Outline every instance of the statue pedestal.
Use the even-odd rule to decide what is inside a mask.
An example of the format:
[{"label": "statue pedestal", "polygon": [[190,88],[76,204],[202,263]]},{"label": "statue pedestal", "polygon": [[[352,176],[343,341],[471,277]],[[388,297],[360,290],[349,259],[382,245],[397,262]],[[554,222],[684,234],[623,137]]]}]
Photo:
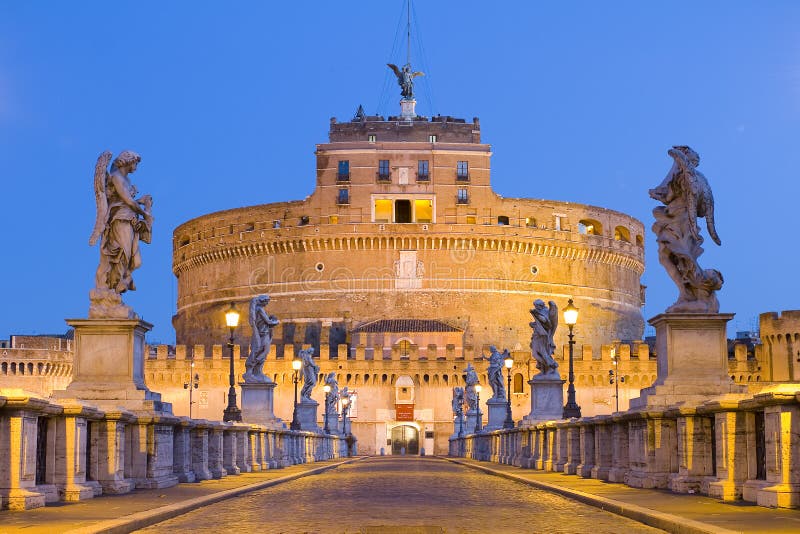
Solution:
[{"label": "statue pedestal", "polygon": [[[464,429],[465,435],[474,434],[478,420],[478,412],[475,410],[468,410],[466,416],[466,423]],[[482,429],[482,420],[481,422],[481,431]],[[481,415],[481,421],[482,419],[482,413]]]},{"label": "statue pedestal", "polygon": [[[342,435],[340,431],[339,424],[339,413],[335,411],[332,412],[327,415],[328,432],[331,434],[335,434]],[[324,419],[323,421],[323,428],[324,426]]]},{"label": "statue pedestal", "polygon": [[746,386],[735,385],[727,374],[727,346],[726,325],[735,314],[677,313],[664,313],[656,316],[647,321],[656,328],[657,378],[653,385],[640,391],[640,397],[630,400],[631,410],[649,407],[662,407],[685,402],[701,402],[718,395],[746,392]]},{"label": "statue pedestal", "polygon": [[[466,427],[465,419],[463,413],[454,418],[454,431],[450,438],[450,439],[454,439],[462,437],[471,432],[467,432]],[[474,431],[474,425],[473,428]]]},{"label": "statue pedestal", "polygon": [[564,401],[563,398],[564,393],[563,385],[566,381],[561,378],[556,372],[550,375],[544,375],[540,374],[533,377],[528,383],[531,387],[531,412],[522,419],[521,426],[530,426],[544,421],[559,420],[563,418]]},{"label": "statue pedestal", "polygon": [[282,421],[274,415],[273,402],[274,389],[276,385],[274,382],[260,383],[254,383],[240,382],[241,393],[242,420],[246,423],[258,424],[277,429],[284,428]]},{"label": "statue pedestal", "polygon": [[73,380],[65,390],[53,391],[53,399],[75,399],[88,401],[102,409],[119,407],[134,412],[157,412],[163,414],[172,414],[171,403],[161,402],[161,394],[150,391],[144,383],[145,333],[152,329],[152,325],[139,319],[71,319],[66,322],[75,329],[75,347],[73,369]]},{"label": "statue pedestal", "polygon": [[492,398],[487,401],[488,415],[488,421],[484,430],[490,431],[502,429],[507,413],[507,402],[502,399]]},{"label": "statue pedestal", "polygon": [[297,415],[301,430],[316,432],[322,433],[322,431],[317,424],[317,410],[319,403],[313,400],[303,400],[297,404]]},{"label": "statue pedestal", "polygon": [[404,99],[406,98],[400,100],[401,112],[401,118],[409,120],[413,119],[417,117],[415,111],[416,99]]}]

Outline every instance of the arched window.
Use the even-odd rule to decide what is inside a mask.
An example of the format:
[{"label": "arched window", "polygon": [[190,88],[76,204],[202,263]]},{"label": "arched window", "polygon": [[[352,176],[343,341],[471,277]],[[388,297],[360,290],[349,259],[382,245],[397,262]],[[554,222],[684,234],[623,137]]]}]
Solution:
[{"label": "arched window", "polygon": [[603,231],[602,224],[598,221],[590,219],[581,219],[578,224],[578,229],[579,233],[587,235],[602,235]]},{"label": "arched window", "polygon": [[618,241],[622,241],[628,243],[631,241],[630,237],[630,233],[628,229],[622,226],[616,226],[614,230],[614,240]]},{"label": "arched window", "polygon": [[644,244],[642,235],[638,234],[637,236],[636,234],[636,245],[643,248]]},{"label": "arched window", "polygon": [[515,373],[513,377],[513,386],[512,393],[524,393],[524,384],[523,375],[520,373]]},{"label": "arched window", "polygon": [[500,225],[509,225],[509,217],[507,216],[501,215],[497,217],[497,224]]}]

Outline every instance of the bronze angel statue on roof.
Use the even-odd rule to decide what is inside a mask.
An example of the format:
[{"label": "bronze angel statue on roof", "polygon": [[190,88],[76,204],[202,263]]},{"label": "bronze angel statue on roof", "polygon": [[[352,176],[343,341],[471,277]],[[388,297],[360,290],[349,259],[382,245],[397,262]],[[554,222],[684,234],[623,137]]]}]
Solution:
[{"label": "bronze angel statue on roof", "polygon": [[664,203],[653,210],[655,221],[652,228],[657,237],[659,260],[678,287],[679,299],[665,311],[675,313],[719,313],[719,303],[714,293],[721,288],[724,280],[720,272],[713,269],[702,269],[696,259],[703,253],[703,241],[697,219],[705,217],[708,234],[717,245],[722,245],[716,230],[714,218],[714,199],[709,185],[704,175],[696,169],[700,160],[699,155],[688,146],[674,146],[667,152],[673,160],[672,167],[660,185],[649,191],[650,197]]},{"label": "bronze angel statue on roof", "polygon": [[405,100],[413,100],[414,97],[413,92],[413,81],[415,77],[424,76],[424,73],[420,71],[412,72],[410,63],[406,63],[402,68],[402,69],[393,64],[387,64],[392,70],[396,76],[398,83],[401,88],[401,94]]},{"label": "bronze angel statue on roof", "polygon": [[[129,175],[135,171],[142,157],[131,151],[123,151],[112,161],[112,153],[107,151],[99,156],[95,167],[94,186],[97,209],[95,226],[89,240],[90,247],[100,241],[100,260],[95,279],[95,286],[90,295],[91,302],[90,317],[106,317],[129,318],[135,317],[133,311],[122,303],[120,295],[129,290],[136,290],[131,273],[142,264],[138,242],[150,243],[152,234],[152,198],[148,195],[137,197],[136,187],[129,181]],[[110,161],[112,166],[107,171]]]}]

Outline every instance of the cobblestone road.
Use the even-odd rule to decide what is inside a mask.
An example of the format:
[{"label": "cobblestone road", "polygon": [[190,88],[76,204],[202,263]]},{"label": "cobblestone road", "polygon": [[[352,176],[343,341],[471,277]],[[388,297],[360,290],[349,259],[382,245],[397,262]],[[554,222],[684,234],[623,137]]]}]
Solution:
[{"label": "cobblestone road", "polygon": [[518,532],[557,533],[649,533],[662,532],[631,520],[512,481],[483,473],[439,459],[412,457],[381,457],[370,458],[329,471],[221,502],[156,525],[140,532],[224,532],[228,530],[247,532],[298,532],[397,533],[410,534],[479,532],[494,533]]}]

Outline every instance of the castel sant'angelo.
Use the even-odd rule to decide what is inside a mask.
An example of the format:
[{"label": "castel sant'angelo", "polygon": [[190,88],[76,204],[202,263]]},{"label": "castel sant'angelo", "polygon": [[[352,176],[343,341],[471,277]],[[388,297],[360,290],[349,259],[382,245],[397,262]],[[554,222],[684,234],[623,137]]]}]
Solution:
[{"label": "castel sant'angelo", "polygon": [[[443,448],[452,429],[451,388],[462,383],[465,364],[471,360],[482,373],[486,363],[479,363],[491,344],[515,353],[514,392],[522,395],[531,376],[529,310],[534,299],[551,300],[562,308],[570,297],[581,311],[580,343],[599,358],[602,344],[640,340],[643,332],[641,275],[644,269],[643,226],[637,219],[613,210],[568,202],[502,197],[491,188],[491,146],[483,141],[478,117],[470,121],[447,116],[423,117],[415,114],[413,95],[404,94],[400,115],[387,117],[365,115],[361,108],[350,121],[330,120],[329,141],[316,145],[316,190],[305,199],[230,209],[189,220],[175,229],[173,239],[173,270],[178,282],[178,303],[174,323],[178,345],[210,346],[228,337],[223,315],[232,302],[243,312],[242,323],[247,324],[248,301],[261,293],[272,297],[266,311],[280,318],[264,372],[289,387],[276,390],[276,415],[287,418],[291,412],[291,358],[303,347],[314,347],[323,374],[336,370],[340,385],[358,390],[353,429],[364,452],[374,452],[393,444],[393,428],[401,426],[403,435],[425,431],[418,444],[429,452]],[[413,416],[399,422],[397,404],[413,404]],[[560,346],[567,340],[562,328],[555,339]],[[526,403],[520,398],[514,409],[522,414]],[[633,345],[634,359],[645,346]]]}]

